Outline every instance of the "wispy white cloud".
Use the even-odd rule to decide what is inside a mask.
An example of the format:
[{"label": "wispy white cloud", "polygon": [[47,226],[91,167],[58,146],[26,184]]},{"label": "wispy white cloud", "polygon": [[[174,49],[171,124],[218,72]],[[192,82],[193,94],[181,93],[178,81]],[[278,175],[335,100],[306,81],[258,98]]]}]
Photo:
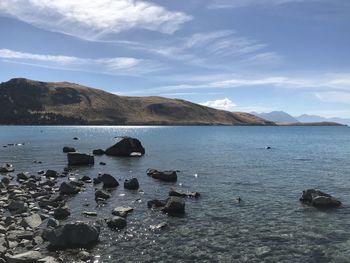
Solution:
[{"label": "wispy white cloud", "polygon": [[[153,89],[153,91],[168,91],[177,92],[187,90],[210,90],[229,89],[243,87],[262,87],[273,88],[294,89],[298,89],[306,91],[322,91],[322,92],[331,90],[350,91],[350,74],[326,74],[313,77],[307,77],[274,76],[259,78],[241,78],[243,77],[228,78],[223,75],[221,76],[221,80],[210,81],[210,76],[206,76],[202,79],[209,81],[204,81],[199,77],[194,76],[193,79],[197,79],[198,81],[159,87]],[[213,79],[217,79],[217,76],[213,75]],[[187,77],[187,79],[192,79],[192,77]]]},{"label": "wispy white cloud", "polygon": [[158,70],[160,69],[160,64],[146,60],[129,57],[101,58],[96,59],[75,57],[73,56],[51,55],[45,54],[36,54],[17,51],[6,49],[0,49],[0,59],[16,63],[30,64],[31,65],[50,68],[54,68],[67,70],[84,71],[109,74],[114,75],[136,75]]},{"label": "wispy white cloud", "polygon": [[213,108],[224,110],[229,110],[227,111],[233,110],[234,107],[236,107],[236,104],[231,101],[230,99],[226,98],[222,99],[221,99],[209,101],[201,103],[200,104],[204,106],[207,106]]},{"label": "wispy white cloud", "polygon": [[135,28],[157,31],[162,33],[171,34],[180,29],[184,23],[190,21],[192,17],[182,12],[170,11],[159,5],[142,0],[101,0],[97,1],[85,0],[74,1],[68,0],[0,0],[0,13],[8,15],[25,22],[50,31],[59,32],[85,39],[95,40],[107,37],[111,34]]}]

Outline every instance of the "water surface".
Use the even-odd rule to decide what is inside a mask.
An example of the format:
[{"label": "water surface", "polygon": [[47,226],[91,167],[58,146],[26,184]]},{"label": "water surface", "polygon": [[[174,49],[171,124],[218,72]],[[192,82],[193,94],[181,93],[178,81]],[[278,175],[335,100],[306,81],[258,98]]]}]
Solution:
[{"label": "water surface", "polygon": [[[66,155],[62,153],[63,146],[72,146],[82,152],[89,152],[98,148],[104,149],[116,142],[115,136],[127,135],[139,138],[147,151],[143,158],[94,157],[96,164],[92,167],[82,167],[73,169],[78,176],[87,175],[95,178],[99,172],[112,174],[122,183],[124,179],[132,176],[138,178],[143,192],[124,190],[122,184],[112,193],[112,197],[104,207],[97,207],[94,198],[94,188],[90,186],[68,202],[73,214],[68,220],[95,220],[81,215],[82,210],[97,211],[101,218],[110,217],[112,208],[122,205],[134,206],[134,212],[128,216],[128,227],[118,233],[103,228],[100,243],[92,250],[97,262],[196,262],[350,262],[350,180],[350,129],[346,127],[31,127],[1,126],[0,131],[0,141],[2,145],[25,142],[23,146],[0,148],[0,163],[11,162],[16,168],[16,172],[27,171],[35,173],[39,170],[54,169],[60,171],[67,165]],[[171,188],[201,192],[201,198],[197,200],[186,199],[186,216],[182,218],[172,218],[147,208],[147,201],[156,198],[165,198]],[[345,206],[335,210],[321,210],[301,205],[298,200],[302,189],[319,188],[339,198]],[[164,183],[148,177],[145,172],[149,168],[180,170],[178,183]],[[160,231],[153,231],[148,227],[162,222],[168,223],[168,227]],[[239,204],[234,201],[239,195],[243,201]],[[99,166],[100,161],[106,162],[107,166]],[[72,137],[80,137],[75,142]],[[32,162],[42,160],[41,164]],[[273,149],[267,150],[268,145]]]}]

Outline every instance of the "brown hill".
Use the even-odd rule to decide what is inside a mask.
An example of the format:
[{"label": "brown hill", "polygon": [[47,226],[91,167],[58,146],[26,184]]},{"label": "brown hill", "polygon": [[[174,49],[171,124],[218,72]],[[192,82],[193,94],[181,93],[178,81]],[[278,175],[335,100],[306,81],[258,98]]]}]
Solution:
[{"label": "brown hill", "polygon": [[179,99],[170,99],[159,97],[131,97],[119,96],[100,90],[86,87],[76,84],[65,82],[50,83],[18,78],[0,84],[0,124],[53,125],[59,124],[64,125],[78,124],[83,125],[197,125],[275,125],[273,123],[247,113],[231,112],[214,109]]}]

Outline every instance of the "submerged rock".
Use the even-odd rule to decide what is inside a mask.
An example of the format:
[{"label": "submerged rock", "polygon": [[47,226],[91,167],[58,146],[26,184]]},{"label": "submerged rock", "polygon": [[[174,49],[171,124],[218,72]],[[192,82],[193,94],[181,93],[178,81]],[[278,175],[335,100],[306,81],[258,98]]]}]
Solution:
[{"label": "submerged rock", "polygon": [[200,197],[200,193],[196,192],[184,192],[179,190],[175,190],[173,189],[169,192],[169,196],[173,196],[184,197],[196,198]]},{"label": "submerged rock", "polygon": [[314,206],[317,207],[327,208],[332,207],[339,207],[341,204],[341,202],[335,198],[330,195],[319,190],[313,189],[308,189],[304,191],[303,192],[301,198],[300,196],[300,201]]},{"label": "submerged rock", "polygon": [[107,226],[113,229],[121,229],[125,227],[126,227],[127,223],[125,219],[125,218],[118,216],[114,216],[113,218],[108,220],[107,222]]},{"label": "submerged rock", "polygon": [[49,242],[51,246],[59,248],[84,248],[94,244],[98,241],[100,232],[100,228],[94,225],[88,223],[82,222],[77,222],[73,223],[69,223],[55,229],[47,230],[46,237]]},{"label": "submerged rock", "polygon": [[93,150],[93,154],[96,155],[102,155],[106,152],[104,150],[100,149],[95,149],[97,150]]},{"label": "submerged rock", "polygon": [[104,174],[99,177],[99,178],[103,184],[103,187],[106,188],[114,188],[120,185],[119,184],[118,182],[112,175],[108,174]]},{"label": "submerged rock", "polygon": [[66,146],[64,147],[63,148],[63,152],[66,153],[72,152],[76,152],[76,149],[74,147],[70,147]]},{"label": "submerged rock", "polygon": [[177,180],[177,175],[176,171],[159,171],[155,169],[148,169],[147,171],[147,175],[152,177],[152,178],[164,181],[171,182],[176,182]]},{"label": "submerged rock", "polygon": [[133,178],[129,179],[126,179],[124,182],[124,188],[131,190],[135,190],[139,189],[139,183],[137,179],[138,178]]},{"label": "submerged rock", "polygon": [[145,154],[145,150],[141,143],[138,139],[129,137],[125,137],[117,143],[104,151],[107,155],[118,156],[127,157],[131,156],[131,154],[135,155],[135,153],[139,153],[140,156]]},{"label": "submerged rock", "polygon": [[97,190],[95,193],[95,198],[96,200],[100,198],[103,199],[107,199],[111,197],[111,195],[105,191],[101,190]]},{"label": "submerged rock", "polygon": [[82,153],[72,152],[74,153],[68,153],[67,155],[68,161],[68,165],[93,165],[94,163],[94,156]]}]

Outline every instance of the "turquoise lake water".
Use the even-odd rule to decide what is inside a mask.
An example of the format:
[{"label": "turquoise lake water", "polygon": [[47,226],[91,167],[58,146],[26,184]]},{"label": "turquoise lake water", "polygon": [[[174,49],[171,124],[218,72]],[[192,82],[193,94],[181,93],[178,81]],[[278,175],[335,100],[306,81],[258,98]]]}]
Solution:
[{"label": "turquoise lake water", "polygon": [[[22,146],[0,148],[0,163],[11,162],[16,168],[16,172],[27,171],[35,174],[40,170],[53,169],[61,172],[67,164],[66,156],[62,151],[63,146],[72,146],[81,152],[90,152],[94,149],[109,147],[116,142],[115,136],[127,135],[140,139],[147,152],[142,158],[95,157],[95,166],[74,168],[77,177],[85,175],[96,178],[99,172],[113,174],[121,184],[113,193],[106,206],[96,208],[93,185],[88,186],[86,190],[70,200],[68,204],[72,210],[71,220],[94,221],[81,215],[82,211],[96,211],[102,219],[110,217],[112,208],[123,205],[133,206],[134,210],[127,218],[128,227],[117,233],[103,227],[98,245],[91,250],[96,262],[296,262],[350,262],[350,128],[346,127],[91,127],[26,127],[2,126],[0,130],[0,146],[12,143],[26,143]],[[171,188],[201,192],[201,196],[198,200],[186,199],[186,217],[173,218],[147,208],[147,200],[166,198]],[[318,188],[338,198],[344,204],[341,208],[333,210],[320,210],[303,205],[298,201],[301,191],[308,188]],[[180,170],[177,183],[166,183],[155,180],[146,175],[147,168]],[[125,190],[122,185],[123,180],[132,176],[139,178],[141,192]],[[158,231],[151,231],[149,226],[166,221],[168,227]],[[242,199],[241,204],[235,201],[239,195]],[[100,161],[106,162],[106,166],[99,165]],[[72,137],[80,137],[75,142]],[[42,160],[41,164],[32,162]],[[267,146],[273,147],[268,151]]]}]

